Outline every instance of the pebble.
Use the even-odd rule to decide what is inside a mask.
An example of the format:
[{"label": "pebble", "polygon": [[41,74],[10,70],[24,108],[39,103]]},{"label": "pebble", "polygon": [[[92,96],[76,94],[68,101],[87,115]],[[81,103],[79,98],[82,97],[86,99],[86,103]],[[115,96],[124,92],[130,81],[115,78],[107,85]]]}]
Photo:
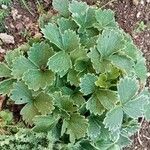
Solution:
[{"label": "pebble", "polygon": [[138,12],[136,16],[138,19],[140,17],[141,13],[142,12]]}]

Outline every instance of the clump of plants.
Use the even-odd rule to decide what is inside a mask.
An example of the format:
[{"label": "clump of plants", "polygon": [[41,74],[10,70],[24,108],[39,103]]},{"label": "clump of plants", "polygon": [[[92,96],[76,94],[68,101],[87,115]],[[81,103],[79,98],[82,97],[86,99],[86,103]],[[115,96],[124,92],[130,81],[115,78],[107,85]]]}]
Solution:
[{"label": "clump of plants", "polygon": [[130,137],[139,130],[138,117],[145,117],[150,120],[150,102],[148,89],[145,87],[147,75],[147,71],[144,58],[142,54],[134,44],[130,36],[121,29],[115,20],[113,11],[90,6],[83,2],[64,0],[53,0],[53,7],[58,13],[52,16],[48,23],[41,30],[44,37],[34,43],[26,50],[19,48],[7,53],[4,62],[0,64],[0,75],[3,79],[0,83],[0,92],[3,96],[7,94],[14,103],[19,105],[22,104],[24,105],[20,113],[24,121],[31,126],[34,132],[43,132],[48,133],[51,138],[52,149],[67,150],[78,150],[82,149],[91,150],[118,150],[131,144]]}]

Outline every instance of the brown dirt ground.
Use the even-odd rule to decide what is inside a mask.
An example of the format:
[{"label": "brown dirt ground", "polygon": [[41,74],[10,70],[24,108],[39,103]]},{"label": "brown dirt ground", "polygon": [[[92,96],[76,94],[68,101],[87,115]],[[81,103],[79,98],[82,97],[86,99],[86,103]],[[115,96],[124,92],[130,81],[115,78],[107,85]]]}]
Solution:
[{"label": "brown dirt ground", "polygon": [[[92,5],[96,3],[100,7],[104,7],[109,8],[114,10],[116,14],[116,19],[121,27],[127,32],[131,35],[136,45],[142,50],[147,61],[148,71],[150,71],[150,4],[149,0],[137,0],[140,2],[139,3],[135,5],[132,0],[117,0],[114,2],[109,3],[110,0],[83,0],[85,1]],[[35,36],[39,31],[39,29],[37,23],[38,14],[37,12],[37,8],[35,4],[35,1],[29,0],[28,4],[30,9],[31,9],[32,14],[27,11],[19,2],[19,0],[13,0],[13,3],[11,7],[11,13],[9,17],[7,17],[6,22],[6,26],[8,33],[9,34],[14,36],[15,40],[15,44],[8,45],[8,44],[3,45],[4,50],[8,50],[12,49],[17,46],[15,45],[20,45],[24,43],[28,38],[30,36]],[[145,121],[144,120],[141,124],[142,127],[139,133],[137,139],[137,135],[133,136],[134,141],[131,147],[130,148],[126,148],[126,150],[150,150],[150,123]],[[139,21],[143,21],[147,26],[144,31],[142,31],[138,33],[136,31],[137,25]],[[51,0],[44,0],[44,4],[43,5],[46,10],[51,11]],[[147,82],[147,84],[150,88],[150,77]],[[2,60],[4,54],[0,54],[0,60]]]}]

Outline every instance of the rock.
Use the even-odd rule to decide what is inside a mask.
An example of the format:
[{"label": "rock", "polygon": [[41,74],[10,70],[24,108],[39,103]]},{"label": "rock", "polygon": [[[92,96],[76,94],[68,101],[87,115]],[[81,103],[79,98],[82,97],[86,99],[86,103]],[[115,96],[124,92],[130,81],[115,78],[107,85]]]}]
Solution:
[{"label": "rock", "polygon": [[133,4],[136,5],[140,4],[139,3],[139,0],[133,0]]},{"label": "rock", "polygon": [[6,33],[0,33],[0,39],[1,39],[3,43],[10,44],[14,44],[15,43],[14,38],[13,36],[9,35]]}]

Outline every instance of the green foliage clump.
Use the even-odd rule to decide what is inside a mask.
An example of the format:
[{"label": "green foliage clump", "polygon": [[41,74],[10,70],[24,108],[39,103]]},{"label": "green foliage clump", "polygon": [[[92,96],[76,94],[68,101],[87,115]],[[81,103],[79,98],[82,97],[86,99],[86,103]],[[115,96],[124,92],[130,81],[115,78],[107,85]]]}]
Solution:
[{"label": "green foliage clump", "polygon": [[130,36],[125,33],[118,25],[115,21],[114,14],[111,10],[103,10],[90,6],[83,2],[64,0],[53,0],[54,9],[59,12],[52,16],[49,22],[41,30],[44,36],[40,41],[33,43],[27,51],[24,51],[20,48],[14,50],[7,53],[5,57],[5,62],[0,64],[0,75],[4,80],[0,82],[0,93],[4,95],[6,94],[17,104],[25,104],[20,113],[24,121],[33,127],[32,131],[39,132],[45,132],[49,134],[52,139],[53,149],[70,150],[80,150],[84,149],[89,150],[119,150],[126,146],[131,144],[130,136],[134,134],[139,129],[138,118],[144,116],[149,119],[150,106],[149,93],[145,86],[147,75],[147,71],[144,58],[142,54],[134,44]]}]

